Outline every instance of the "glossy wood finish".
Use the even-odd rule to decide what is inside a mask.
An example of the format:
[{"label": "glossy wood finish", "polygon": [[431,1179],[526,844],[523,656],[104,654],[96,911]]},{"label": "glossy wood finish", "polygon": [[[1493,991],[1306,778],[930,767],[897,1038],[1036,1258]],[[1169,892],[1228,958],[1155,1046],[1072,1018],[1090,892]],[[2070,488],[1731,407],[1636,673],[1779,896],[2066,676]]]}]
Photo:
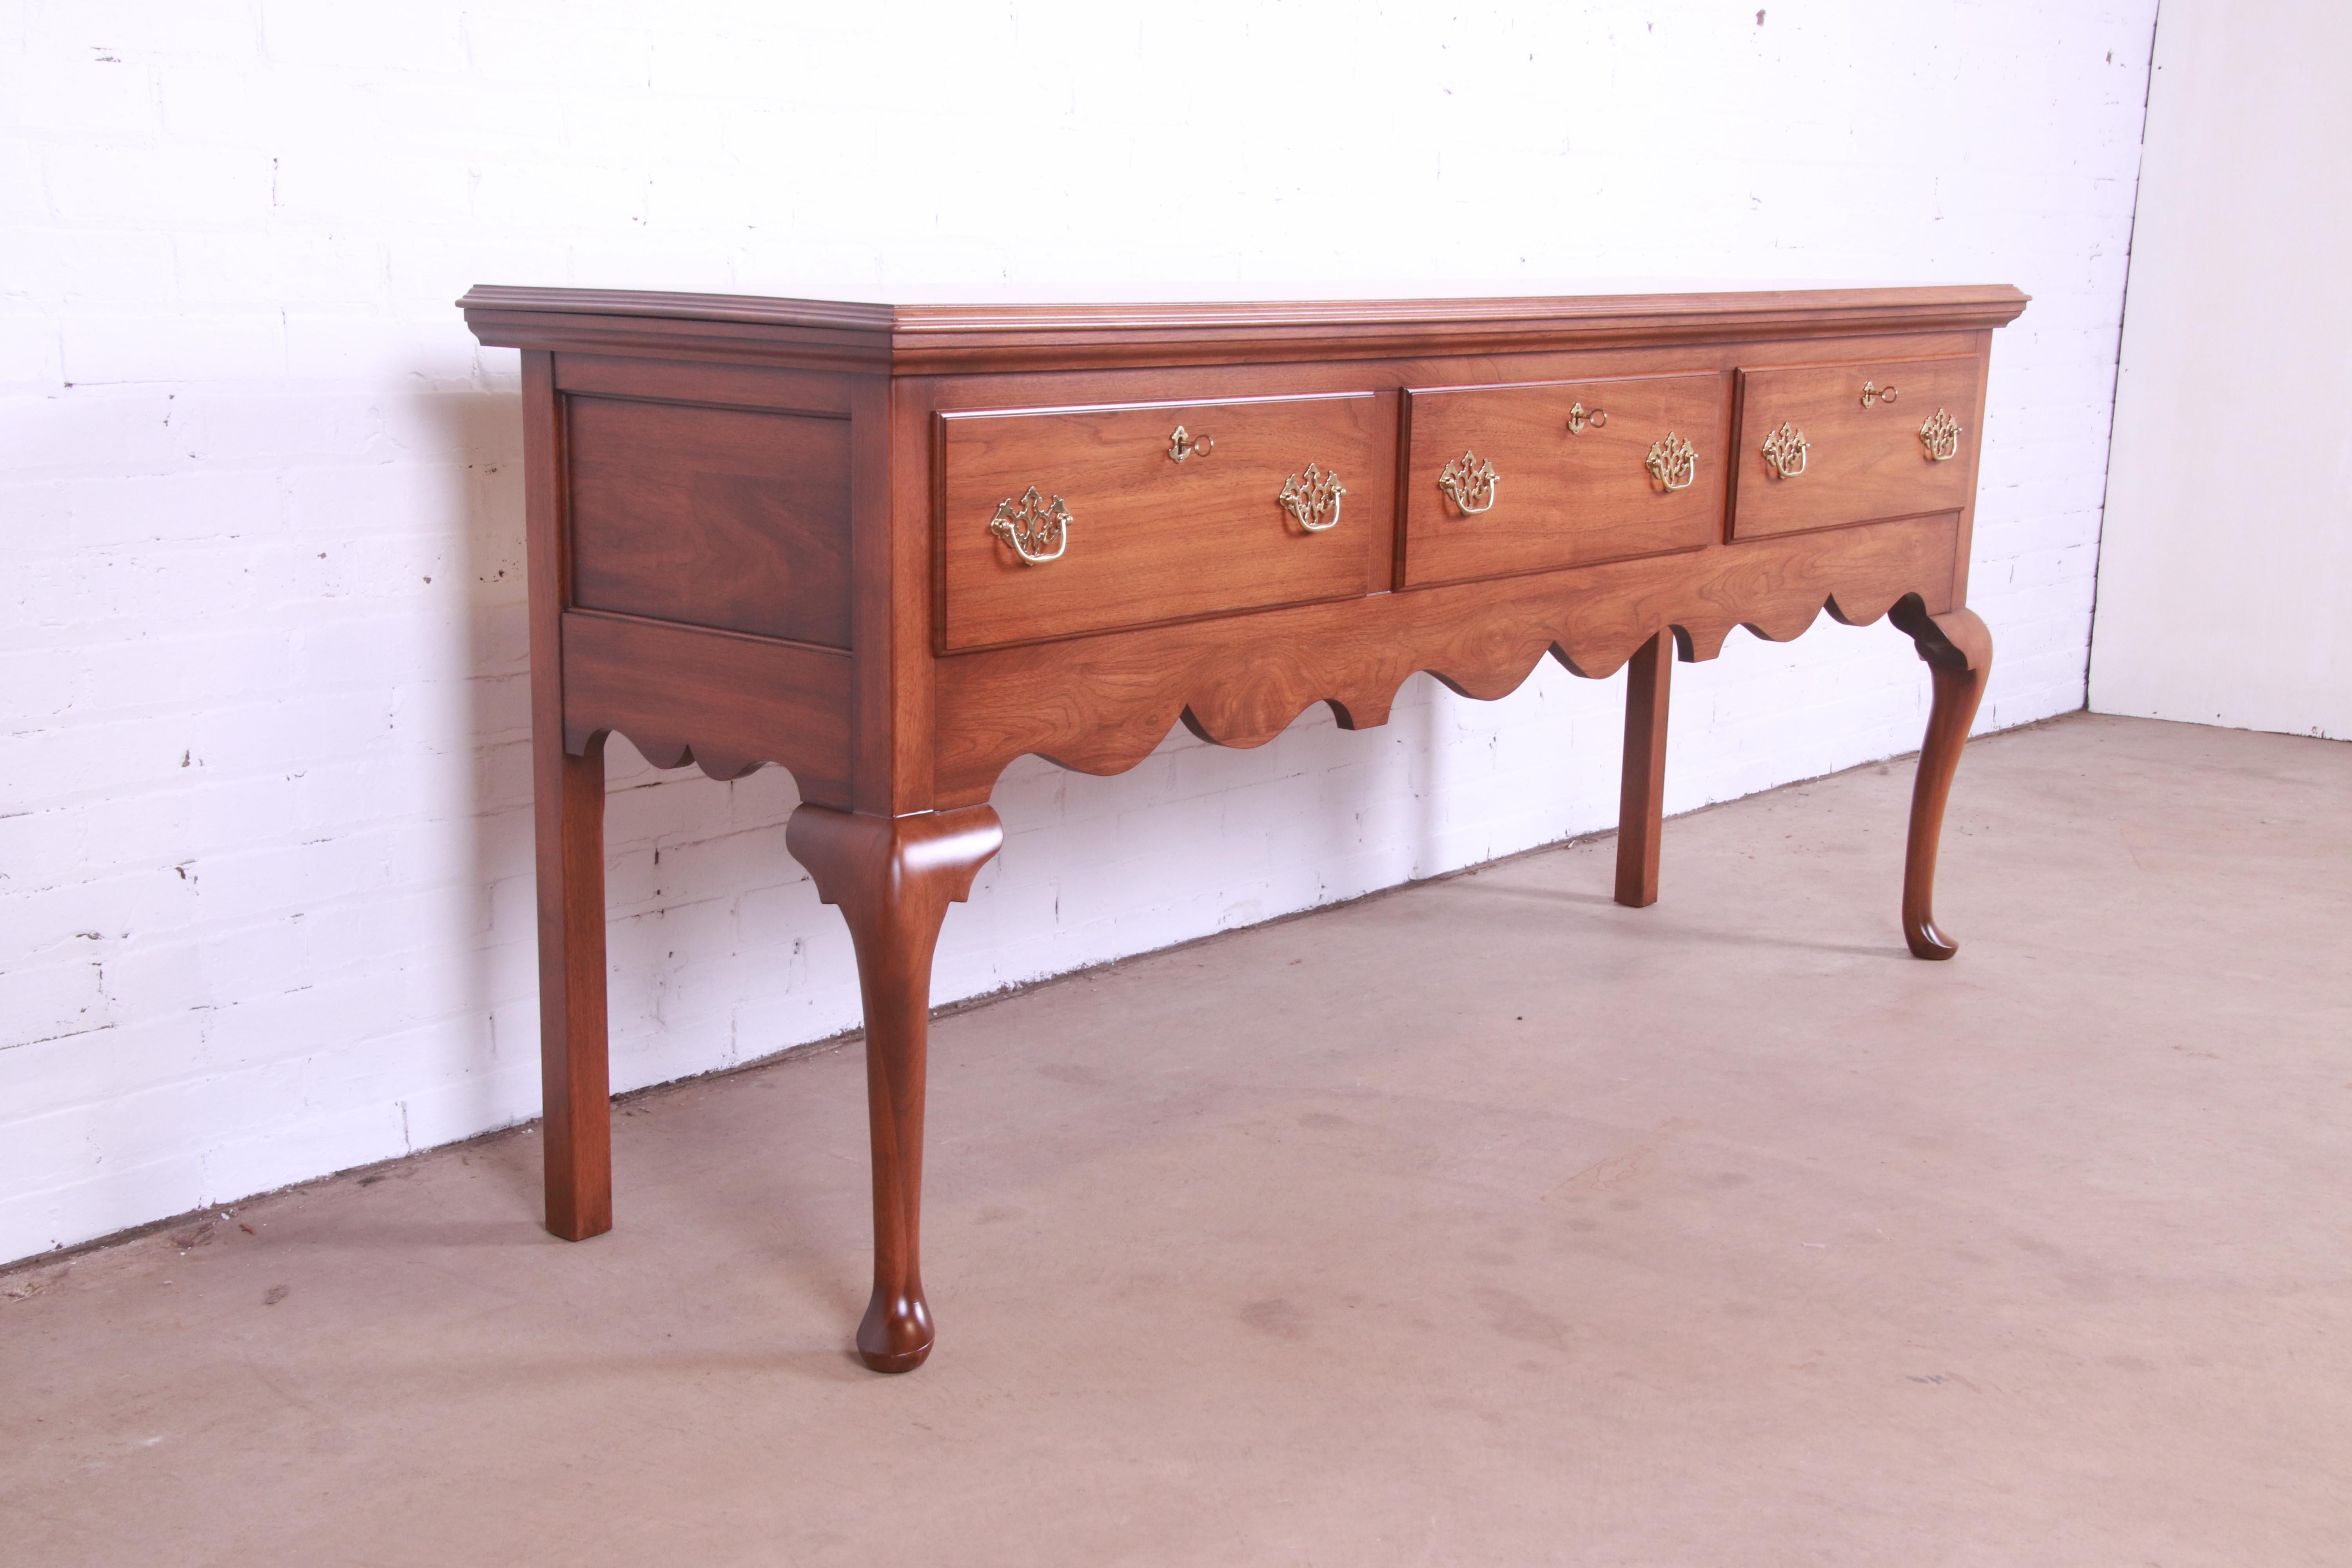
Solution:
[{"label": "glossy wood finish", "polygon": [[[1941,409],[1966,426],[1979,401],[1979,364],[1975,356],[1948,355],[1936,358],[1744,370],[1740,376],[1740,414],[1731,536],[1739,540],[1961,508],[1974,493],[1976,429],[1963,429],[1960,458],[1937,462],[1927,456],[1918,434],[1922,422]],[[1776,477],[1761,452],[1767,437],[1785,424],[1801,430],[1811,444],[1806,466],[1795,478]],[[1891,386],[1900,395],[1895,401],[1864,400],[1864,389]]]},{"label": "glossy wood finish", "polygon": [[1671,674],[1675,653],[1672,634],[1663,631],[1653,636],[1626,665],[1628,679],[1614,895],[1616,902],[1633,908],[1647,907],[1657,900]]},{"label": "glossy wood finish", "polygon": [[[1787,639],[1829,614],[1854,625],[1891,614],[1929,660],[1937,694],[1913,811],[1904,920],[1915,952],[1948,954],[1930,914],[1937,833],[1990,650],[1964,598],[1990,335],[2026,302],[2005,287],[1576,299],[1118,306],[898,307],[572,290],[477,289],[464,304],[481,340],[523,347],[551,1229],[576,1238],[610,1224],[602,927],[602,743],[618,730],[655,762],[731,777],[769,761],[792,768],[803,798],[787,839],[851,927],[866,1010],[875,1181],[876,1283],[859,1353],[882,1371],[917,1365],[933,1342],[919,1258],[924,1045],[931,954],[947,903],[964,897],[1001,833],[986,802],[1002,769],[1025,752],[1098,773],[1137,764],[1180,722],[1218,744],[1260,745],[1319,700],[1352,729],[1383,722],[1401,683],[1424,669],[1465,696],[1500,698],[1547,656],[1588,677],[1631,663],[1619,891],[1629,903],[1655,898],[1669,660],[1711,658],[1735,626]],[[1758,500],[1728,433],[1773,406],[1813,419],[1822,482]],[[1034,484],[1074,512],[1071,554],[1047,567],[1013,563],[985,528],[997,502]],[[1455,437],[1506,464],[1502,506],[1481,519],[1430,511],[1427,490]],[[1284,477],[1337,467],[1349,491],[1338,529],[1307,533],[1276,504]],[[1929,465],[1916,453],[1917,424],[1942,393],[1970,401],[1959,459]],[[1698,483],[1668,495],[1642,468],[1660,424],[1698,448]],[[1895,368],[1896,409],[1835,407],[1847,382]],[[1178,465],[1166,453],[1176,423],[1215,446]],[[1579,402],[1610,422],[1567,429]]]},{"label": "glossy wood finish", "polygon": [[649,762],[665,768],[697,763],[713,778],[732,779],[772,760],[793,772],[804,801],[841,807],[850,805],[852,659],[842,651],[641,618],[572,609],[561,616],[561,648],[565,675],[562,731],[567,748],[581,752],[594,735],[614,729],[627,734]]},{"label": "glossy wood finish", "polygon": [[658,403],[642,399],[576,395],[567,398],[573,605],[845,649],[848,645],[849,426],[845,418]]},{"label": "glossy wood finish", "polygon": [[1003,829],[989,806],[900,818],[880,818],[803,805],[789,819],[787,839],[791,853],[809,869],[823,900],[841,909],[856,951],[866,1025],[876,1249],[873,1292],[856,1338],[860,1357],[873,1371],[911,1371],[929,1355],[935,1336],[919,1276],[919,1223],[929,985],[935,944],[949,902],[965,900],[979,869],[1001,847]]},{"label": "glossy wood finish", "polygon": [[559,486],[563,443],[550,354],[527,352],[522,363],[526,442],[534,458],[526,473],[526,551],[531,585],[530,626],[538,953],[541,1048],[545,1224],[558,1237],[578,1241],[608,1230],[612,1224],[603,841],[604,770],[601,735],[572,752],[565,745],[561,622],[570,573]]},{"label": "glossy wood finish", "polygon": [[942,806],[982,803],[1012,760],[1029,752],[1084,773],[1116,773],[1139,764],[1179,722],[1216,743],[1248,747],[1269,742],[1314,702],[1328,702],[1344,729],[1385,723],[1395,691],[1415,672],[1426,670],[1459,694],[1491,700],[1515,691],[1547,654],[1581,676],[1613,674],[1660,628],[1670,628],[1686,658],[1713,658],[1735,625],[1785,641],[1810,628],[1825,607],[1844,624],[1869,624],[1906,593],[1933,592],[1947,579],[1958,521],[1947,515],[1662,557],[1382,595],[1348,604],[1298,606],[1246,616],[995,650],[939,661],[935,674],[939,723],[933,759],[934,800]]},{"label": "glossy wood finish", "polygon": [[555,357],[555,390],[569,396],[599,396],[692,406],[734,407],[770,413],[847,419],[852,416],[854,378],[823,371],[698,360],[678,361],[567,352]]},{"label": "glossy wood finish", "polygon": [[[941,647],[952,651],[1286,604],[1358,596],[1385,584],[1391,478],[1373,393],[1310,397],[1115,406],[1036,412],[954,411],[940,416],[941,507],[936,522],[943,574]],[[1072,520],[1060,558],[1031,565],[989,530],[1001,501],[1022,499],[1031,488],[1064,502]],[[1302,528],[1279,503],[1286,479],[1310,468],[1342,476],[1338,523],[1321,532]],[[1180,427],[1206,451],[1188,444],[1182,461],[1171,457],[1172,433]]]},{"label": "glossy wood finish", "polygon": [[1948,960],[1958,946],[1939,931],[1933,917],[1934,879],[1944,816],[1958,764],[1991,668],[1991,634],[1976,614],[1965,608],[1930,616],[1916,600],[1907,599],[1895,606],[1895,624],[1912,637],[1922,658],[1930,666],[1933,692],[1930,715],[1916,772],[1906,843],[1902,921],[1908,947],[1916,958]]},{"label": "glossy wood finish", "polygon": [[612,1211],[604,859],[604,741],[600,734],[581,756],[568,755],[555,743],[534,743],[535,789],[555,805],[536,814],[545,1206],[546,1228],[564,1239],[580,1240],[612,1228]]},{"label": "glossy wood finish", "polygon": [[2029,298],[2009,285],[1443,299],[1072,304],[895,305],[667,292],[478,285],[458,302],[483,343],[583,353],[920,375],[1057,370],[1527,354],[1631,345],[1810,341],[1861,334],[1986,331],[2016,319]]},{"label": "glossy wood finish", "polygon": [[[1421,586],[1695,548],[1715,542],[1722,525],[1728,437],[1729,389],[1720,374],[1604,378],[1500,386],[1411,389],[1407,395],[1408,466],[1404,495],[1404,585]],[[1469,451],[1494,466],[1499,477],[1490,508],[1470,514],[1439,489],[1446,466]],[[1650,447],[1671,436],[1689,441],[1699,454],[1689,487],[1667,491],[1644,467]]]}]

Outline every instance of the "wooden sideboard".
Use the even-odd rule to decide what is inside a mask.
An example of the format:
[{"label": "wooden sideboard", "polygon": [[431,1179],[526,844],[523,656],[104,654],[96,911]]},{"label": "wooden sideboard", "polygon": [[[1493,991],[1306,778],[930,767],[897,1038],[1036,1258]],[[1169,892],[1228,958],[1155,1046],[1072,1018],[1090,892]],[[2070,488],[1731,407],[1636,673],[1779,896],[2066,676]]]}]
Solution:
[{"label": "wooden sideboard", "polygon": [[1262,745],[1318,700],[1349,729],[1377,725],[1415,670],[1481,700],[1508,694],[1547,654],[1584,677],[1630,667],[1616,898],[1636,907],[1655,900],[1671,660],[1713,658],[1734,625],[1787,640],[1827,610],[1848,624],[1890,618],[1930,667],[1933,695],[1911,811],[1901,921],[1914,954],[1948,958],[1930,902],[1943,806],[1990,663],[1990,636],[1964,604],[1990,336],[2027,304],[2011,287],[1228,305],[905,307],[678,294],[479,287],[459,302],[480,342],[523,351],[548,1228],[575,1240],[611,1227],[603,837],[604,738],[620,731],[653,763],[730,778],[775,762],[800,785],[787,843],[852,931],[866,1016],[876,1235],[875,1289],[856,1344],[877,1371],[911,1370],[934,1342],[918,1259],[928,994],[939,927],[1003,837],[988,798],[1001,770],[1024,752],[1097,774],[1135,766],[1180,722],[1216,744]]}]

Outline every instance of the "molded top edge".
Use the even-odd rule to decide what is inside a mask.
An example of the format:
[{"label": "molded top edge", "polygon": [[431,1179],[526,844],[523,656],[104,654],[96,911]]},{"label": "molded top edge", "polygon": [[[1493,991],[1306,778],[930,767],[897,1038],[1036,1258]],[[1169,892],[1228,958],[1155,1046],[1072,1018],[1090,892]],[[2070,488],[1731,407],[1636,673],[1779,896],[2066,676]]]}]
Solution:
[{"label": "molded top edge", "polygon": [[1074,304],[900,305],[894,310],[898,335],[1000,331],[1203,331],[1295,327],[1319,329],[1566,325],[1623,318],[1676,318],[1899,314],[1906,310],[2006,310],[2005,321],[2022,311],[2030,298],[2011,285],[1617,293],[1584,295]]},{"label": "molded top edge", "polygon": [[892,331],[899,335],[1011,331],[1196,330],[1296,326],[1324,328],[1480,325],[1583,321],[1618,317],[1659,317],[1853,315],[1974,308],[2013,321],[2031,298],[2011,285],[1921,286],[1454,298],[1054,304],[887,304],[679,292],[479,285],[457,302],[461,309],[535,311]]},{"label": "molded top edge", "polygon": [[467,312],[491,310],[699,321],[886,332],[894,326],[894,307],[882,304],[665,291],[477,285],[455,303]]},{"label": "molded top edge", "polygon": [[2006,324],[2024,310],[2029,297],[2011,285],[1929,285],[1474,298],[1041,304],[885,304],[653,291],[479,286],[457,301],[481,342],[509,346],[715,357],[908,374],[1255,361],[1314,354],[1352,358],[1442,353],[1515,351],[1616,342],[1988,329]]}]

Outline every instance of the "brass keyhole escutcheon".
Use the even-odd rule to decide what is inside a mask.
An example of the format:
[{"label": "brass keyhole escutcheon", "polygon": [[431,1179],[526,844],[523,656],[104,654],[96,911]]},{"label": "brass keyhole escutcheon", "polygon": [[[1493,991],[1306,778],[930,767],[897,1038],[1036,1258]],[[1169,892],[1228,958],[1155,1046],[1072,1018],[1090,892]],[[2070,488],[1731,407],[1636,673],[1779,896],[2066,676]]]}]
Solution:
[{"label": "brass keyhole escutcheon", "polygon": [[1876,387],[1870,382],[1866,381],[1860,395],[1861,406],[1871,407],[1875,402],[1882,401],[1891,405],[1897,400],[1897,388],[1890,384],[1883,388]]},{"label": "brass keyhole escutcheon", "polygon": [[1168,455],[1171,459],[1180,464],[1195,455],[1205,457],[1213,450],[1213,439],[1205,436],[1195,437],[1189,433],[1185,426],[1180,424],[1174,430],[1171,437]]},{"label": "brass keyhole escutcheon", "polygon": [[1567,427],[1571,435],[1580,435],[1589,426],[1595,429],[1606,428],[1608,421],[1607,410],[1598,407],[1587,411],[1580,401],[1572,405],[1567,419]]}]

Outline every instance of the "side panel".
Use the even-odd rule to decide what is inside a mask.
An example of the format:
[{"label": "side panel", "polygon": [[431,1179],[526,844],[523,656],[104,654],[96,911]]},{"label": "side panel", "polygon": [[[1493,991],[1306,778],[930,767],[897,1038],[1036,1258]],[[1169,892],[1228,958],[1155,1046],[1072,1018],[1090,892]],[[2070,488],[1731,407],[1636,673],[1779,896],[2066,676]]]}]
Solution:
[{"label": "side panel", "polygon": [[851,798],[853,722],[853,375],[597,355],[552,356],[546,503],[533,508],[533,666],[559,673],[538,722],[557,721],[569,752],[579,756],[599,731],[623,732],[658,766],[697,762],[715,776],[732,777],[767,761],[787,766],[808,801],[845,806]]},{"label": "side panel", "polygon": [[849,427],[846,419],[578,395],[568,397],[573,603],[580,606],[846,648],[849,645]]}]

